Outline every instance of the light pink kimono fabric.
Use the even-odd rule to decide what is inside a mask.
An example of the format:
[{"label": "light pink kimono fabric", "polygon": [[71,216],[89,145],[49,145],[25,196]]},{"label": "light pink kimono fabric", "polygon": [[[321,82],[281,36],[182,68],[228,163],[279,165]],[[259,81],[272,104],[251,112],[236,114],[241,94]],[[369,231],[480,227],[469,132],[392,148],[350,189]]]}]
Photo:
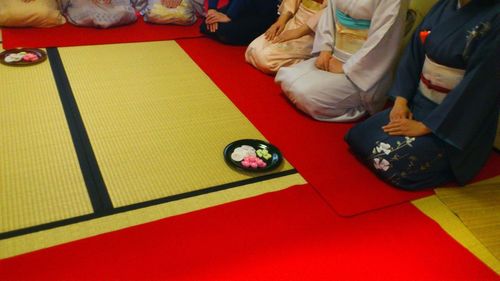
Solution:
[{"label": "light pink kimono fabric", "polygon": [[[267,40],[263,34],[251,43],[248,47],[245,54],[246,61],[265,73],[272,74],[276,73],[281,66],[289,66],[311,57],[314,35],[306,35],[299,38],[280,43],[273,43]],[[287,23],[284,30],[291,30],[307,24],[311,30],[315,30],[322,12],[322,10],[314,10],[307,7],[302,3],[302,0],[284,0],[280,7],[280,14],[289,12],[294,15]]]}]

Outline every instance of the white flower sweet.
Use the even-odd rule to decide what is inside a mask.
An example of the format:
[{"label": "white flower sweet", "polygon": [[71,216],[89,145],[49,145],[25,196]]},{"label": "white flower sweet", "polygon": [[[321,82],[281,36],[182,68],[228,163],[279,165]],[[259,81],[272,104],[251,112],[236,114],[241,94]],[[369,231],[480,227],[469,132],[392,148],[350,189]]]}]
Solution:
[{"label": "white flower sweet", "polygon": [[374,166],[377,170],[381,170],[386,171],[390,168],[390,164],[386,159],[374,158]]}]

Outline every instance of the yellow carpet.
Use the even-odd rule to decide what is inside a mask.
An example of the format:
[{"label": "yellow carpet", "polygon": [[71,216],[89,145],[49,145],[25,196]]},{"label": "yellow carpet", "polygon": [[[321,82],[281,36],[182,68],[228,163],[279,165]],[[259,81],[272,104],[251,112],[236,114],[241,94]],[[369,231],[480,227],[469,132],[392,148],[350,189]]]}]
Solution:
[{"label": "yellow carpet", "polygon": [[496,177],[491,179],[463,187],[447,188],[440,188],[436,189],[436,195],[414,201],[412,203],[428,216],[440,224],[442,228],[456,240],[496,272],[500,274],[500,261],[498,257],[498,248],[500,232],[499,228],[500,224],[500,201],[498,188],[500,185],[500,177]]},{"label": "yellow carpet", "polygon": [[0,191],[0,233],[28,227],[90,213],[93,211],[87,193],[69,131],[54,80],[48,62],[29,67],[11,67],[0,64]]},{"label": "yellow carpet", "polygon": [[43,231],[15,237],[8,239],[0,240],[0,259],[10,257],[29,252],[109,232],[149,222],[222,204],[259,195],[264,193],[282,190],[295,184],[301,184],[306,183],[299,174],[289,176],[278,178],[262,182],[242,186],[217,192],[189,198],[117,214],[98,218],[91,220]]},{"label": "yellow carpet", "polygon": [[[161,42],[64,48],[60,52],[95,153],[114,206],[118,207],[245,179],[254,176],[230,170],[223,159],[222,149],[232,141],[245,138],[265,139],[174,41]],[[293,169],[286,162],[280,170]]]},{"label": "yellow carpet", "polygon": [[[252,183],[244,181],[261,175],[243,173],[229,168],[223,159],[222,150],[228,143],[241,138],[265,139],[242,114],[182,50],[174,41],[145,43],[58,48],[102,175],[114,208],[126,208],[131,205],[221,185],[243,181],[241,186],[188,198],[93,218],[71,224],[0,240],[0,259],[155,220],[282,189],[306,182],[298,173]],[[10,180],[17,185],[8,192],[2,189],[2,220],[17,222],[4,230],[15,230],[26,223],[24,212],[31,212],[34,216],[53,215],[34,221],[30,225],[91,213],[92,209],[84,185],[48,62],[35,67],[5,70],[9,76],[0,71],[2,83],[7,76],[13,81],[8,87],[20,97],[0,113],[2,124],[12,122],[4,119],[21,120],[27,111],[34,121],[12,123],[11,127],[2,127],[0,137],[2,153],[0,157],[2,182],[8,166],[15,164],[11,169],[19,178]],[[44,170],[50,180],[46,185],[40,185],[40,179],[25,177],[24,167],[37,171]],[[289,163],[285,162],[270,174],[294,169]],[[41,153],[45,158],[24,156],[25,161],[17,164],[23,154],[30,155]],[[3,213],[9,206],[17,211],[6,217]],[[18,78],[27,74],[32,84],[24,83]],[[4,138],[13,132],[19,132],[9,141]],[[47,210],[33,209],[33,205],[40,205]],[[29,135],[25,126],[35,131]],[[26,194],[30,198],[19,197],[20,193]],[[60,127],[47,127],[53,123]],[[37,147],[32,142],[42,142]],[[25,97],[36,93],[37,97]],[[34,194],[32,188],[40,189]],[[61,198],[59,190],[66,196]],[[78,210],[72,214],[67,210]],[[46,144],[52,138],[54,143]],[[7,156],[3,150],[11,152]]]}]

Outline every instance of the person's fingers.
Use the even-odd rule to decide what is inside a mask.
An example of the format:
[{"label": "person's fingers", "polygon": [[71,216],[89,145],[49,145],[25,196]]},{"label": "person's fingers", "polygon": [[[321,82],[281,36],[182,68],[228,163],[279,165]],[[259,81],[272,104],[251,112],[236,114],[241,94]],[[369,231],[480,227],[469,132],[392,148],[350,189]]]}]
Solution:
[{"label": "person's fingers", "polygon": [[213,14],[208,14],[206,17],[206,21],[211,20],[215,17],[215,14],[211,13]]},{"label": "person's fingers", "polygon": [[400,124],[399,124],[395,122],[390,122],[390,123],[382,127],[382,128],[384,131],[385,132],[391,132],[395,130],[398,130],[400,128]]},{"label": "person's fingers", "polygon": [[272,30],[272,26],[266,30],[264,34],[264,35],[267,40],[269,35],[271,28]]},{"label": "person's fingers", "polygon": [[401,131],[391,131],[393,132],[388,132],[389,135],[394,136],[398,136],[403,135],[405,134]]},{"label": "person's fingers", "polygon": [[322,65],[320,61],[319,60],[318,58],[315,63],[315,66],[319,69],[321,70],[322,69]]},{"label": "person's fingers", "polygon": [[280,35],[283,30],[282,26],[280,25],[281,26],[277,26],[275,33],[275,36]]},{"label": "person's fingers", "polygon": [[272,40],[276,37],[277,29],[275,26],[271,31],[269,35],[269,39],[267,40]]},{"label": "person's fingers", "polygon": [[317,63],[317,68],[321,70],[327,70],[327,65],[325,68],[325,62],[322,60],[318,60]]},{"label": "person's fingers", "polygon": [[390,114],[390,121],[394,121],[400,119],[400,115],[396,113],[392,113],[394,114]]},{"label": "person's fingers", "polygon": [[217,22],[217,19],[214,17],[213,17],[209,19],[207,17],[206,22],[208,24],[213,24]]}]

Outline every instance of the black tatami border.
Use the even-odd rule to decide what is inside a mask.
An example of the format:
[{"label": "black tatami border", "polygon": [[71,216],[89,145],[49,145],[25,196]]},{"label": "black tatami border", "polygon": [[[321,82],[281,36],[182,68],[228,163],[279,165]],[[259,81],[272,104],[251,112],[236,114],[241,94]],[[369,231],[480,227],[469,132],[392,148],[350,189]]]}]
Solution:
[{"label": "black tatami border", "polygon": [[67,121],[82,173],[93,208],[95,213],[100,213],[113,208],[112,202],[109,194],[107,190],[100,170],[79,110],[67,75],[61,58],[57,48],[48,48],[47,52],[53,74]]},{"label": "black tatami border", "polygon": [[79,110],[68,78],[61,58],[57,48],[48,48],[47,52],[51,67],[72,138],[74,146],[93,209],[93,213],[28,227],[0,233],[0,240],[6,239],[73,224],[125,212],[197,196],[233,188],[268,180],[287,176],[298,173],[295,169],[287,170],[275,173],[267,174],[239,181],[219,185],[183,193],[124,206],[115,208],[113,205],[100,170]]},{"label": "black tatami border", "polygon": [[103,212],[84,215],[67,219],[15,230],[2,233],[0,233],[0,240],[11,238],[50,229],[86,221],[102,217],[153,206],[197,196],[229,189],[259,182],[291,175],[298,173],[296,169],[291,169],[275,173],[268,174],[243,180],[224,184],[202,189],[165,197],[137,203],[125,206],[114,208]]}]

